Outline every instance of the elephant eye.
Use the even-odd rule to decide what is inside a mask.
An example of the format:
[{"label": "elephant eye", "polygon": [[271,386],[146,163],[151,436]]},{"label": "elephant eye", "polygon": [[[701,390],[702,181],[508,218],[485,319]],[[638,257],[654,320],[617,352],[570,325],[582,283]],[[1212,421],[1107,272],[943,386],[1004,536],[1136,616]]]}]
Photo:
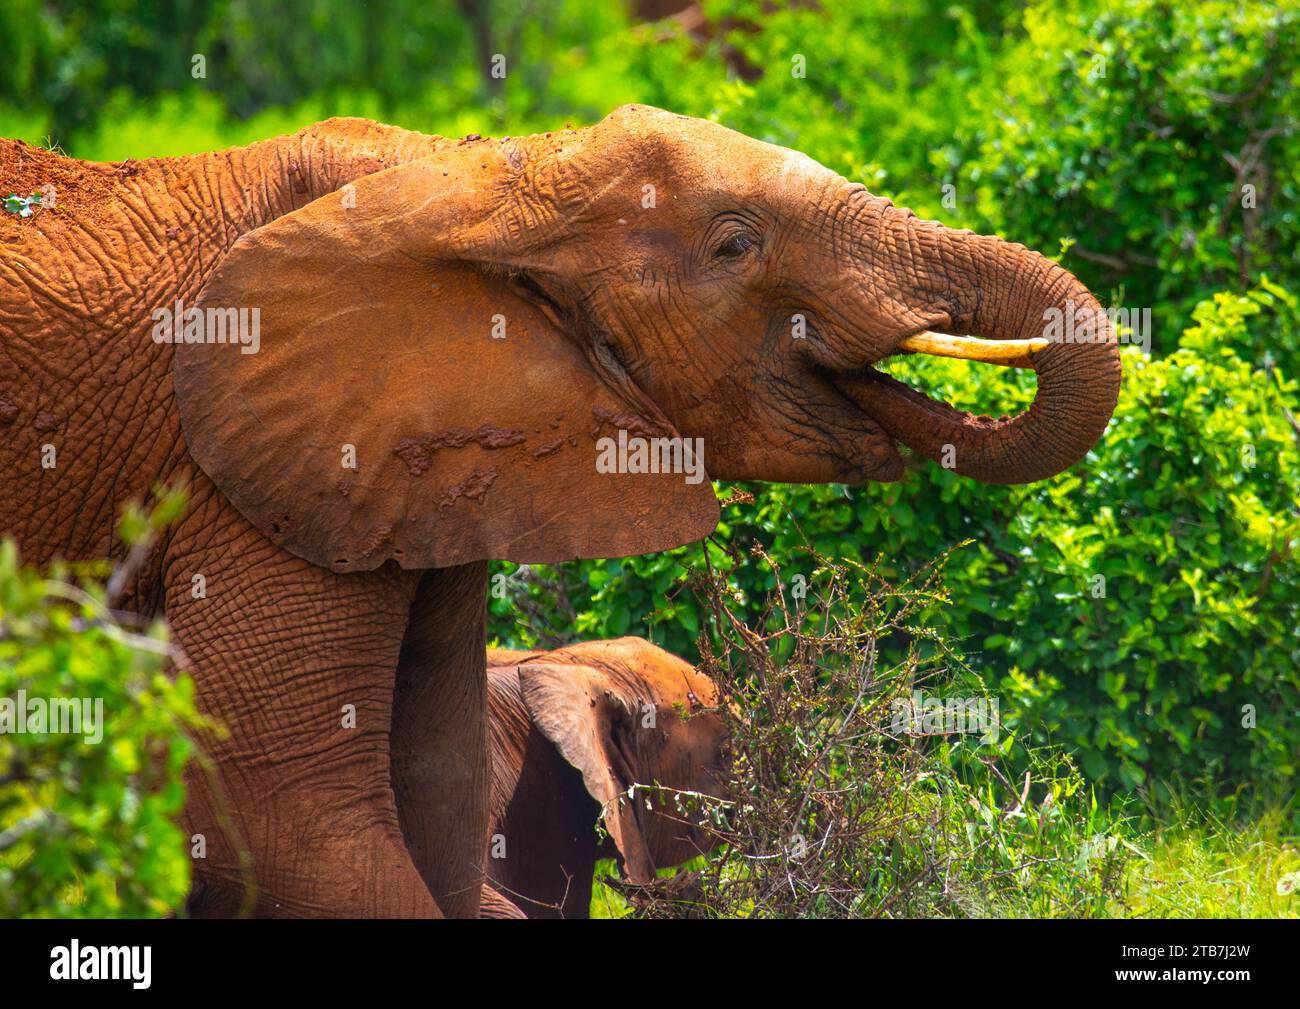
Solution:
[{"label": "elephant eye", "polygon": [[598,346],[598,351],[616,363],[618,367],[626,370],[628,366],[628,361],[625,353],[621,347],[610,339],[606,338],[599,341]]},{"label": "elephant eye", "polygon": [[740,257],[756,246],[756,242],[752,236],[745,232],[737,231],[725,238],[717,247],[714,252],[714,258],[719,259],[734,259]]}]

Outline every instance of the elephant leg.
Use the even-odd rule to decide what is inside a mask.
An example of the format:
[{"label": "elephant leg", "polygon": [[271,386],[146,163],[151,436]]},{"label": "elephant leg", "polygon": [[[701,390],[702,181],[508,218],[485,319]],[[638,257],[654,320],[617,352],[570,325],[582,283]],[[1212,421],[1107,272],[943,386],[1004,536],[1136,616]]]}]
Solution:
[{"label": "elephant leg", "polygon": [[167,617],[192,666],[200,710],[226,726],[226,738],[204,735],[214,773],[192,772],[186,816],[196,860],[196,913],[230,914],[239,912],[248,865],[256,882],[256,914],[348,917],[440,915],[440,911],[405,847],[390,782],[389,738],[394,673],[418,576],[388,566],[375,572],[341,576],[315,566],[269,543],[219,496],[210,494],[187,516],[168,544],[164,569]]},{"label": "elephant leg", "polygon": [[435,899],[450,917],[478,917],[484,880],[483,858],[488,829],[489,759],[486,728],[487,708],[485,621],[487,567],[483,562],[425,572],[412,609],[397,671],[392,728],[392,781],[402,829],[412,856]]}]

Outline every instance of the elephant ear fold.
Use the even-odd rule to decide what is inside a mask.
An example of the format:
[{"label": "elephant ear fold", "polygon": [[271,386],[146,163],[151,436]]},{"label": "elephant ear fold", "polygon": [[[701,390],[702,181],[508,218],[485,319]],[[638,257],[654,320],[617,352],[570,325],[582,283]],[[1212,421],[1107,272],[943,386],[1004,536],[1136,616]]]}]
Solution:
[{"label": "elephant ear fold", "polygon": [[240,238],[209,277],[193,307],[175,305],[175,389],[185,437],[197,463],[246,518],[276,543],[315,563],[341,572],[373,569],[392,558],[406,568],[442,567],[484,559],[542,562],[636,554],[666,549],[707,536],[718,520],[717,504],[705,473],[609,473],[610,448],[621,436],[676,438],[660,411],[603,358],[575,321],[524,282],[512,256],[536,261],[547,241],[544,219],[531,231],[503,218],[522,205],[509,195],[522,154],[472,145],[368,176]]},{"label": "elephant ear fold", "polygon": [[554,744],[567,762],[581,773],[587,792],[601,805],[603,821],[622,858],[624,875],[631,882],[644,885],[655,879],[655,866],[639,822],[637,804],[643,800],[627,793],[635,781],[630,758],[619,745],[632,731],[634,714],[606,684],[600,671],[589,666],[527,663],[518,668],[523,701],[539,731]]}]

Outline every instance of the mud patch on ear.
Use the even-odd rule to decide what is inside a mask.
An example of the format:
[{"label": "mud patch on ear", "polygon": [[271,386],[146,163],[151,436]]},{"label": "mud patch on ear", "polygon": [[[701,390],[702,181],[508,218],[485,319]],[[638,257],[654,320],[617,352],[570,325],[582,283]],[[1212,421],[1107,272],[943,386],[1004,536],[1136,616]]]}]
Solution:
[{"label": "mud patch on ear", "polygon": [[414,476],[419,476],[429,469],[436,451],[447,448],[460,448],[471,443],[490,449],[505,448],[527,440],[527,435],[519,429],[501,429],[485,424],[473,432],[463,427],[454,427],[434,434],[401,438],[393,452],[407,465],[409,472]]},{"label": "mud patch on ear", "polygon": [[719,518],[708,475],[690,483],[683,473],[628,467],[602,472],[597,464],[605,441],[630,432],[672,440],[678,435],[601,377],[577,339],[512,287],[504,270],[483,268],[476,230],[462,223],[501,202],[487,179],[453,186],[447,200],[477,200],[473,211],[439,206],[449,182],[435,162],[418,162],[358,179],[349,208],[333,193],[240,239],[211,277],[197,300],[200,311],[256,306],[261,318],[257,353],[215,342],[182,343],[175,348],[175,386],[185,437],[197,462],[242,513],[272,540],[319,565],[338,571],[370,570],[391,559],[408,568],[440,567],[493,558],[530,563],[631,555],[667,549],[707,536]]}]

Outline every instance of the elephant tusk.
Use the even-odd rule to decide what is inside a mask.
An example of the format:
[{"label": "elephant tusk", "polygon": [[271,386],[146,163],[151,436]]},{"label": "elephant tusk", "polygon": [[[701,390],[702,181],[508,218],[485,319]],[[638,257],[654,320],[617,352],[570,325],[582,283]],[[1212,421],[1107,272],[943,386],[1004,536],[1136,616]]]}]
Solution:
[{"label": "elephant tusk", "polygon": [[1030,356],[1048,346],[1050,341],[1044,338],[1035,338],[1023,340],[991,340],[967,336],[957,336],[927,331],[909,337],[898,343],[897,350],[976,361],[1008,367],[1031,368]]}]

